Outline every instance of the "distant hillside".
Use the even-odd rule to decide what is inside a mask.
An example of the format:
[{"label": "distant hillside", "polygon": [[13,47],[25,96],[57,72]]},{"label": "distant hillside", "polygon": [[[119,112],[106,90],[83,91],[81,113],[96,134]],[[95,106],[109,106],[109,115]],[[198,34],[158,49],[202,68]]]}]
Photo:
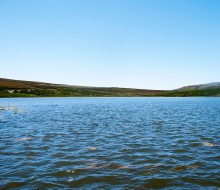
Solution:
[{"label": "distant hillside", "polygon": [[47,83],[41,82],[25,81],[8,79],[0,78],[0,97],[135,97],[139,96],[144,97],[160,96],[167,97],[177,97],[200,96],[220,96],[220,83],[218,82],[206,84],[198,85],[188,86],[173,90],[168,91],[158,90],[146,90],[142,89],[122,88],[91,87],[81,86],[58,84]]},{"label": "distant hillside", "polygon": [[0,78],[0,97],[80,97],[84,96],[93,97],[110,97],[114,96],[119,97],[128,96],[126,97],[137,96],[159,96],[164,93],[167,91],[157,90],[145,90],[141,89],[121,88],[90,87],[82,86],[69,85],[57,84],[46,83],[40,82],[26,81],[7,79]]},{"label": "distant hillside", "polygon": [[200,90],[213,89],[220,88],[220,82],[212,82],[214,83],[210,83],[197,85],[186,86],[178,89],[176,89],[182,91],[191,90]]},{"label": "distant hillside", "polygon": [[165,96],[173,96],[182,97],[199,96],[220,96],[220,82],[214,82],[212,83],[197,85],[186,86],[178,89],[172,90],[168,92],[165,93]]},{"label": "distant hillside", "polygon": [[10,79],[0,78],[0,89],[29,89],[33,88],[48,89],[55,89],[61,87],[76,87],[78,86],[73,86],[58,84],[54,84],[42,82],[25,81],[21,80],[14,80]]}]

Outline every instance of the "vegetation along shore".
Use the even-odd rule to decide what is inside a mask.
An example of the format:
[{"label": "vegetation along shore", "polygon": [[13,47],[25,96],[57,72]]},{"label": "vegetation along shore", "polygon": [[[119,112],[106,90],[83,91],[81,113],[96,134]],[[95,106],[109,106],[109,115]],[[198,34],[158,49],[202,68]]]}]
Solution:
[{"label": "vegetation along shore", "polygon": [[220,96],[220,82],[217,82],[199,85],[195,85],[183,87],[178,89],[170,90],[156,90],[134,89],[130,88],[102,87],[91,87],[71,85],[56,84],[40,82],[25,81],[8,79],[0,78],[0,97],[2,98],[9,97],[7,98],[14,97],[156,97],[160,96],[167,97],[178,97],[201,96]]}]

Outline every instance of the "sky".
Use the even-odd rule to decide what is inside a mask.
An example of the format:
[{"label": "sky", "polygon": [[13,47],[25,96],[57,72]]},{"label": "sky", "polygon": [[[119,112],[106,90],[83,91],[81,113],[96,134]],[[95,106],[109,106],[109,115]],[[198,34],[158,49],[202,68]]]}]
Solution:
[{"label": "sky", "polygon": [[87,86],[118,87],[150,89],[174,89],[187,85],[220,82],[220,0],[214,0],[18,0],[0,0],[0,78],[5,78],[46,82]]}]

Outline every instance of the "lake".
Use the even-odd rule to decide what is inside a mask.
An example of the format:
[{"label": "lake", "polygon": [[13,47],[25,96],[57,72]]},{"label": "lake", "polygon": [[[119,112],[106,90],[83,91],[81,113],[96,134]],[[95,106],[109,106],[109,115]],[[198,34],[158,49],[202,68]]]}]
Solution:
[{"label": "lake", "polygon": [[156,188],[169,189],[218,189],[220,185],[220,98],[193,97],[195,98],[26,98],[0,99],[0,189],[8,189],[12,188],[23,189],[66,189],[70,188],[83,189],[152,189]]}]

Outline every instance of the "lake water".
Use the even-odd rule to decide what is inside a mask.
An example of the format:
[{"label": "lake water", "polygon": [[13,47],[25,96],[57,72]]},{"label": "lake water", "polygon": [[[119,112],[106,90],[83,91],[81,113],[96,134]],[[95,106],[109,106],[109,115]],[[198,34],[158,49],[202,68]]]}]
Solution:
[{"label": "lake water", "polygon": [[180,189],[218,189],[220,185],[220,98],[28,98],[0,99],[0,189],[16,188],[21,189],[66,189],[70,188],[83,189],[145,189],[149,188]]}]

